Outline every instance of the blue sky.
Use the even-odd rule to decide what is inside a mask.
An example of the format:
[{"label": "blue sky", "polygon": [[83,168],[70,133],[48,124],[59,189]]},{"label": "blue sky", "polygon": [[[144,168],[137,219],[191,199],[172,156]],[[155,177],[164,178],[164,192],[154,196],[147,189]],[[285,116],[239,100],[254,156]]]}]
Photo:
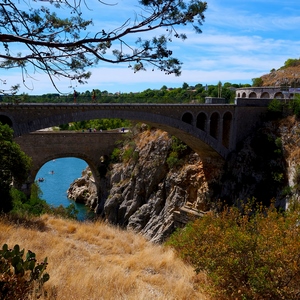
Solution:
[{"label": "blue sky", "polygon": [[[149,66],[149,70],[136,73],[129,69],[127,65],[113,65],[102,63],[91,69],[92,75],[88,84],[70,87],[70,82],[63,80],[57,81],[58,86],[63,93],[72,93],[73,88],[80,92],[95,89],[106,90],[110,92],[138,92],[147,89],[160,89],[164,84],[168,87],[181,87],[184,81],[191,86],[198,83],[207,84],[215,84],[219,82],[244,83],[252,83],[251,79],[267,73],[272,69],[281,67],[288,58],[299,58],[300,42],[300,0],[249,0],[245,1],[237,0],[207,0],[208,8],[205,14],[205,21],[202,27],[202,34],[196,34],[188,26],[179,30],[187,34],[188,39],[184,41],[175,41],[169,45],[174,56],[180,59],[183,63],[181,76],[167,75],[157,70],[153,72]],[[134,16],[134,12],[139,10],[136,0],[118,0],[118,5],[113,7],[107,7],[100,4],[96,4],[97,0],[88,0],[88,4],[94,9],[88,11],[88,16],[94,20],[95,28],[115,28],[122,24],[127,18]],[[56,92],[47,77],[42,74],[32,74],[33,79],[27,79],[27,85],[33,89],[31,91],[22,86],[20,92],[31,94],[40,94]],[[7,82],[13,84],[21,81],[20,73],[7,72]]]}]

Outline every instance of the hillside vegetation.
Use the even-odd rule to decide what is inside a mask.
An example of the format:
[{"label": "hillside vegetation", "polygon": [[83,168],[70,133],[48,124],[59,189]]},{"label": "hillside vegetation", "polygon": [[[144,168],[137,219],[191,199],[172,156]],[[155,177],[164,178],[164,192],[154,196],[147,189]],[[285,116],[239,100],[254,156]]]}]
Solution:
[{"label": "hillside vegetation", "polygon": [[71,300],[132,299],[161,299],[165,300],[172,299],[208,299],[199,290],[199,279],[205,279],[203,275],[196,277],[192,267],[184,263],[174,255],[173,251],[162,246],[152,244],[142,237],[129,231],[123,231],[104,223],[99,222],[93,223],[80,223],[76,221],[63,219],[47,215],[27,221],[15,223],[2,217],[0,223],[0,240],[2,244],[7,243],[10,248],[19,243],[21,248],[29,249],[35,252],[38,258],[48,257],[48,264],[47,270],[51,279],[44,285],[48,295],[47,299]]}]

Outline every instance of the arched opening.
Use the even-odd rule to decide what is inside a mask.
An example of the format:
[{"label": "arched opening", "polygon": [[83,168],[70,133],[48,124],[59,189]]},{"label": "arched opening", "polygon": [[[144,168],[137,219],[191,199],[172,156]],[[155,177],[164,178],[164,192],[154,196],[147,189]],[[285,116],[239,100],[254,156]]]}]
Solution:
[{"label": "arched opening", "polygon": [[184,113],[182,117],[182,121],[184,122],[192,125],[193,123],[193,115],[191,113],[187,112],[185,113]]},{"label": "arched opening", "polygon": [[249,95],[249,98],[257,98],[257,96],[255,92],[251,92]]},{"label": "arched opening", "polygon": [[238,93],[237,95],[238,99],[240,97],[240,93]]},{"label": "arched opening", "polygon": [[232,114],[230,112],[226,112],[223,117],[223,127],[222,140],[222,144],[227,148],[229,148],[230,142],[231,122],[232,124]]},{"label": "arched opening", "polygon": [[11,127],[12,127],[13,124],[11,119],[5,115],[0,115],[0,121],[3,125],[7,125],[6,124]]},{"label": "arched opening", "polygon": [[207,117],[205,113],[202,112],[198,114],[197,119],[196,127],[204,131],[206,131],[206,129]]},{"label": "arched opening", "polygon": [[244,91],[242,94],[242,98],[246,98],[246,93]]},{"label": "arched opening", "polygon": [[274,98],[277,99],[283,99],[284,97],[282,93],[283,92],[277,92],[276,94],[275,92]]},{"label": "arched opening", "polygon": [[[86,218],[88,213],[87,207],[84,204],[75,202],[67,197],[67,191],[74,180],[80,178],[83,170],[85,170],[88,165],[84,160],[73,157],[67,157],[65,158],[60,158],[49,161],[42,166],[38,172],[36,176],[35,180],[38,184],[42,192],[42,197],[50,206],[57,207],[61,205],[64,207],[66,207],[73,203],[78,211],[78,219],[82,220]],[[84,193],[85,191],[84,187],[81,188],[83,189],[78,191],[80,197],[80,193]]]},{"label": "arched opening", "polygon": [[216,112],[215,112],[211,115],[210,120],[210,135],[215,138],[217,139],[218,135],[219,125],[219,114]]},{"label": "arched opening", "polygon": [[261,98],[269,99],[270,97],[270,96],[268,92],[264,92],[261,94]]}]

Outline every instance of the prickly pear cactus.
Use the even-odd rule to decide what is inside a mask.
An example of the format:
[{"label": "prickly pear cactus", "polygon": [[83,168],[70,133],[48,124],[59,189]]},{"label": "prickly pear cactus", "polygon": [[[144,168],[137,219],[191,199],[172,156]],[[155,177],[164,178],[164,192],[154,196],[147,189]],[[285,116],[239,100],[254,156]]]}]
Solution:
[{"label": "prickly pear cactus", "polygon": [[13,299],[27,299],[29,295],[41,296],[42,287],[45,282],[49,280],[50,276],[45,271],[47,267],[47,258],[45,258],[43,262],[39,263],[37,262],[35,253],[29,250],[26,255],[25,259],[23,258],[25,252],[23,248],[21,251],[19,245],[15,245],[11,250],[5,243],[0,251],[0,300],[4,299],[8,300]]}]

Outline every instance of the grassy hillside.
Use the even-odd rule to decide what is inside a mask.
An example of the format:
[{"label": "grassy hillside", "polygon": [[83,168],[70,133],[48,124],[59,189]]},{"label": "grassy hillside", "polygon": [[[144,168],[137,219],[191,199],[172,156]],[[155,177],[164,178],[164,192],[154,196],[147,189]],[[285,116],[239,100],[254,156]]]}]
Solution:
[{"label": "grassy hillside", "polygon": [[47,256],[49,264],[47,270],[51,279],[44,285],[50,299],[71,300],[129,299],[162,299],[166,300],[170,299],[208,299],[195,287],[199,285],[199,280],[205,280],[203,275],[196,277],[192,268],[174,256],[174,252],[161,246],[152,244],[140,236],[131,232],[123,231],[104,223],[80,223],[76,221],[62,219],[46,215],[31,221],[15,223],[2,218],[0,222],[0,245],[7,243],[10,248],[19,243],[21,248],[35,252],[38,260],[42,260]]}]

